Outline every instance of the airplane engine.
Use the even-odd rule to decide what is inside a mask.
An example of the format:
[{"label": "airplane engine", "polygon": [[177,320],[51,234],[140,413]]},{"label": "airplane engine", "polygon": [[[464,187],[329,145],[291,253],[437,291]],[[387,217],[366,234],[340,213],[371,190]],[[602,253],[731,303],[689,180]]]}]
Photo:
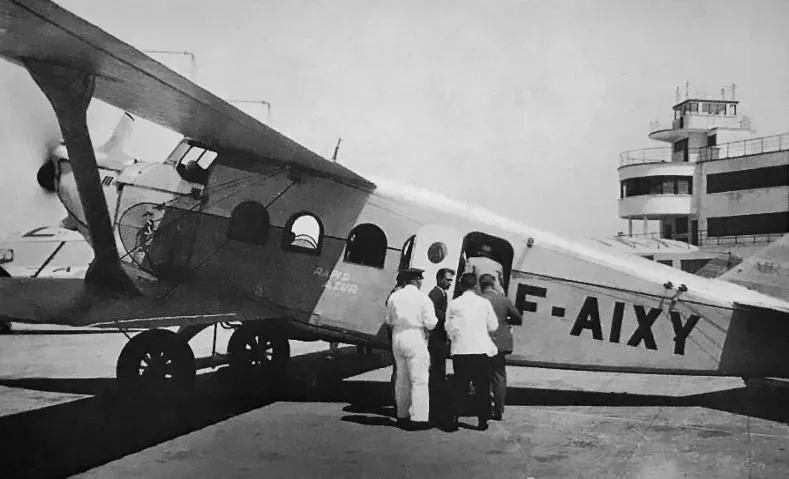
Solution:
[{"label": "airplane engine", "polygon": [[43,189],[49,192],[56,192],[56,165],[55,160],[49,159],[40,167],[37,173],[37,182]]},{"label": "airplane engine", "polygon": [[[55,191],[67,212],[69,223],[75,225],[77,230],[90,242],[90,236],[87,230],[87,224],[70,163],[66,146],[62,144],[52,150],[49,160],[38,170],[37,179],[42,188],[49,191]],[[101,183],[111,220],[115,221],[117,204],[117,190],[115,181],[122,170],[126,167],[137,162],[132,156],[125,152],[125,146],[131,135],[134,123],[133,117],[125,112],[110,137],[103,145],[95,150],[95,156],[99,172]]]}]

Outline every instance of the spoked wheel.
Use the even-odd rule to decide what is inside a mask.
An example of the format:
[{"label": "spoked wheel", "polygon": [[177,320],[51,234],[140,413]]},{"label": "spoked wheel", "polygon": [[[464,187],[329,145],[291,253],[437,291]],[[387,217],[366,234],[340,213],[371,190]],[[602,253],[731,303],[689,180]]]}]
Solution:
[{"label": "spoked wheel", "polygon": [[196,365],[193,352],[185,340],[169,330],[154,329],[145,331],[135,336],[125,345],[118,359],[116,372],[119,383],[124,388],[140,388],[151,389],[174,386],[184,388],[193,386],[196,376]]},{"label": "spoked wheel", "polygon": [[290,355],[289,339],[272,328],[261,325],[252,325],[244,324],[235,330],[228,343],[228,352],[230,356],[230,366],[234,372],[244,374],[263,375],[278,378],[283,377]]}]

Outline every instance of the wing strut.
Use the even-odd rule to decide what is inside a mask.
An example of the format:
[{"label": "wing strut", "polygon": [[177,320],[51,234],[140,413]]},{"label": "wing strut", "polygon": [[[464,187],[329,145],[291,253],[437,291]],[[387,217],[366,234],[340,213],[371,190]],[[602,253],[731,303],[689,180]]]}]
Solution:
[{"label": "wing strut", "polygon": [[86,113],[94,92],[95,79],[93,75],[43,61],[25,58],[21,61],[49,100],[56,114],[66,145],[84,212],[90,233],[95,256],[85,277],[86,283],[105,286],[112,290],[136,295],[140,294],[132,281],[121,267],[106,203],[100,184],[100,178],[87,126]]}]

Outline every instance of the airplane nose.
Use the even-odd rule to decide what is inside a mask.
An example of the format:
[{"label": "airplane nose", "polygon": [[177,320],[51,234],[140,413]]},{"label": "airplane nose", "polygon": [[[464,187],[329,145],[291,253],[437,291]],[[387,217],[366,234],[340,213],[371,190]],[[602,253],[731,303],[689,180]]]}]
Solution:
[{"label": "airplane nose", "polygon": [[55,183],[56,171],[54,159],[48,159],[39,169],[37,173],[37,182],[41,187],[49,192],[56,192],[56,187]]}]

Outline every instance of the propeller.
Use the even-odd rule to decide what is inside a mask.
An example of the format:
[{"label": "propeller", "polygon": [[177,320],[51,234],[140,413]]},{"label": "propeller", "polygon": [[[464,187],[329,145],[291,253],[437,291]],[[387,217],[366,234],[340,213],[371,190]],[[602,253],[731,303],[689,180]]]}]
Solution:
[{"label": "propeller", "polygon": [[[63,207],[52,193],[56,188],[58,171],[53,159],[68,157],[57,120],[49,102],[25,69],[13,64],[0,62],[0,103],[3,113],[0,117],[0,146],[2,150],[0,162],[0,175],[3,179],[0,191],[0,203],[7,206],[0,209],[0,236],[17,231],[25,231],[43,224],[56,224],[64,215]],[[135,120],[124,112],[118,126],[108,142],[97,150],[97,162],[110,161],[120,167],[132,158],[122,152]],[[100,110],[103,119],[109,118],[111,122],[118,117],[118,111],[107,105],[109,117]],[[40,187],[34,187],[32,183],[33,176]],[[11,208],[7,205],[21,205]]]},{"label": "propeller", "polygon": [[47,190],[33,186],[32,180],[40,168],[49,161],[51,151],[60,144],[62,136],[52,108],[27,71],[14,64],[0,62],[0,83],[4,84],[0,92],[0,103],[3,113],[0,117],[0,147],[2,151],[0,162],[0,174],[2,178],[0,193],[0,204],[6,205],[0,211],[0,237],[17,231],[25,231],[41,224],[56,222],[63,214],[62,208]]},{"label": "propeller", "polygon": [[[95,150],[96,160],[99,166],[105,166],[118,169],[129,163],[132,159],[125,151],[125,147],[131,137],[134,126],[134,117],[129,112],[124,112],[108,140],[100,147]],[[57,147],[50,148],[45,161],[37,173],[37,182],[44,190],[55,193],[57,172],[56,161],[68,158],[68,153],[62,140]]]}]

